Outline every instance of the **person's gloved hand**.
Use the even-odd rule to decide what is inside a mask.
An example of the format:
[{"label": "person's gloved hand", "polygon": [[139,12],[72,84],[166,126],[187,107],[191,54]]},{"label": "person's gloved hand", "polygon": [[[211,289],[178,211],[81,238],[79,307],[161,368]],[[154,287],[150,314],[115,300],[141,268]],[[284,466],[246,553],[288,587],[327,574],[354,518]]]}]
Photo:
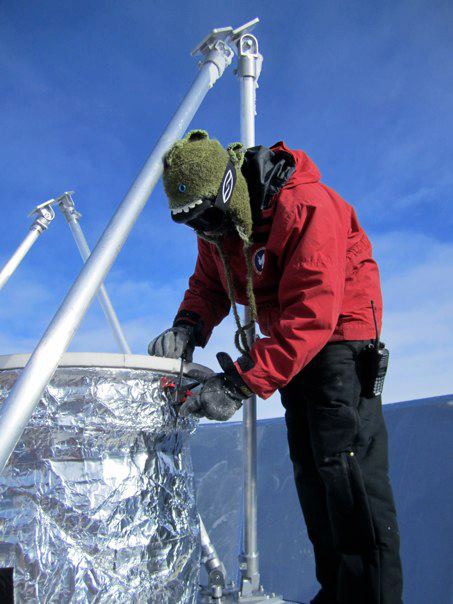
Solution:
[{"label": "person's gloved hand", "polygon": [[189,325],[177,325],[166,330],[150,342],[148,348],[148,354],[155,356],[171,358],[179,358],[183,356],[187,362],[191,362],[195,346],[194,339],[194,328]]},{"label": "person's gloved hand", "polygon": [[250,397],[252,392],[245,383],[237,372],[231,359],[224,353],[219,353],[217,357],[221,362],[220,355],[222,358],[221,366],[225,368],[225,359],[227,359],[227,372],[216,374],[205,381],[200,392],[195,396],[189,397],[181,407],[179,412],[182,417],[191,414],[197,417],[205,417],[210,420],[225,421],[231,418],[234,414],[242,405],[242,401]]}]

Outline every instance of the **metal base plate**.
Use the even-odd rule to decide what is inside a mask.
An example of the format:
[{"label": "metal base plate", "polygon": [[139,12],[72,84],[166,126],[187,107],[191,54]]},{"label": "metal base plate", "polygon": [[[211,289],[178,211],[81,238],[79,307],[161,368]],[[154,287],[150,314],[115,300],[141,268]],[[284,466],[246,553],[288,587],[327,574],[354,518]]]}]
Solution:
[{"label": "metal base plate", "polygon": [[242,598],[239,598],[239,602],[250,604],[285,604],[285,600],[283,600],[278,596],[272,596],[265,594],[260,594],[257,596],[246,596]]},{"label": "metal base plate", "polygon": [[199,591],[198,596],[197,604],[237,604],[239,601],[239,592],[237,588],[228,586],[223,588],[222,597],[220,598],[215,598],[212,596],[212,592],[208,587],[202,586]]},{"label": "metal base plate", "polygon": [[220,598],[212,598],[206,589],[201,589],[198,598],[198,604],[299,604],[292,601],[282,599],[281,597],[274,594],[267,594],[264,592],[259,594],[248,596],[240,596],[237,589],[225,588],[224,591],[224,595]]},{"label": "metal base plate", "polygon": [[289,602],[291,601],[284,600],[279,596],[271,595],[263,593],[255,596],[239,597],[239,603],[248,604],[297,604]]}]

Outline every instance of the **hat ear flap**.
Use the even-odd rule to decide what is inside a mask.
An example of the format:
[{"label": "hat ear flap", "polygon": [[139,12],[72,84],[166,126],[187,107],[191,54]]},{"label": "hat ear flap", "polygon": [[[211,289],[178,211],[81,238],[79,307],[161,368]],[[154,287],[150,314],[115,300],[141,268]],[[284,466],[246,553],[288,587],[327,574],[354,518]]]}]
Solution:
[{"label": "hat ear flap", "polygon": [[236,166],[241,167],[244,160],[245,152],[244,146],[239,142],[235,142],[228,145],[227,150],[231,162]]},{"label": "hat ear flap", "polygon": [[164,161],[165,168],[171,166],[173,159],[175,151],[180,148],[184,145],[184,141],[180,140],[179,140],[174,143],[165,156]]},{"label": "hat ear flap", "polygon": [[192,130],[188,132],[184,138],[184,140],[188,142],[192,142],[206,139],[210,139],[207,131],[198,129],[196,130]]}]

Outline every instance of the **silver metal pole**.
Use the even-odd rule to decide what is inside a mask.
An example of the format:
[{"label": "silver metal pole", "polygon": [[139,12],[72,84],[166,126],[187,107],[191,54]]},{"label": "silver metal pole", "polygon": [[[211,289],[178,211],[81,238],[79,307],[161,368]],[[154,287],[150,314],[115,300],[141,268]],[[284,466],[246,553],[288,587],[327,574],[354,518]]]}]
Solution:
[{"label": "silver metal pole", "polygon": [[108,225],[37,346],[2,407],[0,418],[0,471],[3,469],[57,366],[61,356],[68,346],[88,307],[132,229],[163,171],[163,159],[172,144],[182,136],[208,91],[222,74],[234,54],[228,43],[231,31],[215,30],[203,43],[203,58],[201,70],[132,186]]},{"label": "silver metal pole", "polygon": [[202,554],[202,562],[208,575],[210,596],[214,598],[221,598],[225,594],[226,580],[226,570],[224,565],[221,561],[213,544],[210,539],[202,519],[199,514],[200,538]]},{"label": "silver metal pole", "polygon": [[33,228],[27,235],[11,257],[6,263],[0,272],[0,289],[3,287],[15,271],[23,259],[40,235],[42,231]]},{"label": "silver metal pole", "polygon": [[[79,222],[82,215],[76,210],[72,196],[73,192],[66,192],[55,200],[58,204],[64,215],[69,226],[83,261],[86,262],[90,256],[91,252]],[[129,346],[117,316],[105,287],[102,283],[97,293],[97,296],[102,309],[117,342],[120,351],[125,354],[131,354],[131,350]]]},{"label": "silver metal pole", "polygon": [[36,218],[30,227],[29,232],[13,254],[0,271],[0,291],[12,275],[40,235],[47,229],[50,223],[55,218],[55,213],[51,205],[52,200],[42,203],[34,209],[29,216],[36,214]]},{"label": "silver metal pole", "polygon": [[[260,592],[259,556],[257,532],[257,458],[256,415],[256,396],[254,395],[244,403],[243,412],[243,490],[244,522],[243,551],[240,557],[240,567],[242,575],[242,580],[240,593],[242,597],[249,597]],[[262,64],[262,57],[259,52],[257,39],[248,32],[238,38],[237,45],[239,61],[237,74],[240,80],[241,98],[241,140],[246,149],[255,145],[256,90]],[[249,345],[253,343],[255,336],[254,328],[248,332]],[[250,311],[246,307],[245,316],[245,322],[250,323]]]}]

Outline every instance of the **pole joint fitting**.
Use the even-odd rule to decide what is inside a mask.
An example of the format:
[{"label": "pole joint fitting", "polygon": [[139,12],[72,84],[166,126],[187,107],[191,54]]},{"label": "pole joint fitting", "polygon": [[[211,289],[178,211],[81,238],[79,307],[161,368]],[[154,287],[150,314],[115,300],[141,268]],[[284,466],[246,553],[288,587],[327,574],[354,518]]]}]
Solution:
[{"label": "pole joint fitting", "polygon": [[78,221],[82,216],[82,214],[76,210],[74,202],[72,198],[74,191],[69,191],[62,194],[62,195],[55,199],[55,201],[59,206],[65,217],[67,222],[70,223],[78,222]]},{"label": "pole joint fitting", "polygon": [[223,40],[217,40],[211,51],[208,53],[204,60],[200,62],[200,67],[206,63],[211,62],[217,67],[218,71],[218,79],[222,76],[226,68],[231,64],[234,54],[234,52],[230,46]]},{"label": "pole joint fitting", "polygon": [[[244,45],[248,44],[246,39],[254,27],[260,21],[256,17],[255,19],[235,29],[231,27],[216,28],[197,45],[191,53],[192,56],[202,54],[203,58],[198,65],[202,66],[209,62],[214,64],[217,68],[218,74],[212,76],[211,86],[215,83],[232,61],[234,54],[233,48],[239,44],[240,39],[245,38]],[[255,41],[257,49],[257,42],[255,37],[251,36]]]},{"label": "pole joint fitting", "polygon": [[236,71],[238,77],[254,77],[256,87],[258,87],[258,80],[262,69],[263,57],[259,52],[259,48],[257,38],[248,32],[241,36],[237,41],[238,59],[238,68]]},{"label": "pole joint fitting", "polygon": [[211,82],[211,87],[216,80],[222,76],[226,68],[231,64],[234,52],[229,43],[231,37],[232,27],[225,28],[219,28],[215,29],[198,44],[191,53],[192,57],[198,54],[204,55],[199,64],[200,68],[207,63],[213,63],[216,67],[218,72]]},{"label": "pole joint fitting", "polygon": [[49,225],[55,217],[55,212],[52,206],[55,200],[51,199],[36,206],[28,216],[29,217],[36,216],[33,222],[30,227],[30,230],[36,230],[41,234],[45,229],[46,231]]},{"label": "pole joint fitting", "polygon": [[241,581],[241,595],[245,596],[249,596],[259,591],[261,586],[260,582],[259,561],[259,555],[257,551],[251,554],[242,553],[239,558],[239,567],[242,576]]}]

